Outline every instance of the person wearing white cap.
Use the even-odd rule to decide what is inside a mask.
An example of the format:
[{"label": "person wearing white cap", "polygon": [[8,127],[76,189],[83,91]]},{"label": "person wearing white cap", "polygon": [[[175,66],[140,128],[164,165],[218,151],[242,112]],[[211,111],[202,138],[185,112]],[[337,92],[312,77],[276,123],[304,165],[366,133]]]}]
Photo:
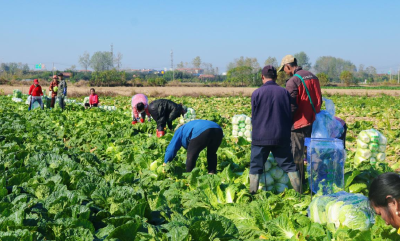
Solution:
[{"label": "person wearing white cap", "polygon": [[304,142],[306,137],[311,137],[312,125],[315,119],[317,112],[319,114],[322,103],[322,97],[320,85],[318,78],[314,74],[309,71],[301,69],[303,68],[297,65],[297,60],[291,55],[286,55],[282,60],[278,72],[283,71],[291,77],[286,83],[286,88],[291,96],[292,100],[291,109],[293,117],[293,125],[291,135],[292,152],[294,161],[300,173],[301,181],[304,181]]}]

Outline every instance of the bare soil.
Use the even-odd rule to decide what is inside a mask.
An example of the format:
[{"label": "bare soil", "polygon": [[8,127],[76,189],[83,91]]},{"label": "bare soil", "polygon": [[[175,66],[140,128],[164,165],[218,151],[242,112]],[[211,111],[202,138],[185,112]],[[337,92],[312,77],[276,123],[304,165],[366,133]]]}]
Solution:
[{"label": "bare soil", "polygon": [[[167,86],[169,87],[94,87],[99,95],[118,96],[116,95],[125,96],[131,96],[137,93],[141,93],[155,97],[163,97],[172,95],[175,96],[191,96],[195,97],[200,96],[251,96],[252,92],[257,88],[237,87],[173,87]],[[359,89],[355,90],[351,89],[322,89],[323,94],[334,95],[332,94],[346,95],[375,96],[384,94],[394,96],[400,96],[400,90],[373,90]],[[13,90],[17,89],[21,90],[24,94],[28,94],[29,86],[25,85],[16,86],[16,85],[11,86],[7,85],[0,85],[0,94],[12,94]],[[70,86],[68,88],[68,94],[70,97],[79,96],[87,96],[91,87],[86,87]],[[42,88],[48,91],[48,86],[42,86]]]}]

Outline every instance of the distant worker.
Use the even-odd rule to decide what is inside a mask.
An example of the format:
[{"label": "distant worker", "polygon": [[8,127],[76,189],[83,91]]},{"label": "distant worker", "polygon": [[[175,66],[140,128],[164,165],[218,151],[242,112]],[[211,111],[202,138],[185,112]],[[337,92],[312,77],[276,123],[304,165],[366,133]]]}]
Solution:
[{"label": "distant worker", "polygon": [[31,85],[28,93],[31,97],[31,99],[28,110],[31,110],[32,107],[35,102],[37,102],[40,106],[42,110],[43,108],[43,104],[42,100],[43,92],[41,87],[39,84],[38,79],[34,79],[34,83]]},{"label": "distant worker", "polygon": [[253,194],[257,192],[259,185],[260,175],[264,170],[264,166],[271,151],[278,165],[283,171],[287,172],[292,185],[296,192],[300,192],[300,177],[293,159],[291,152],[291,130],[292,124],[291,101],[291,97],[289,93],[286,89],[281,87],[275,82],[277,78],[277,71],[273,66],[269,65],[262,68],[262,79],[263,85],[253,92],[251,97],[252,115],[252,140],[251,149],[250,172],[250,193]]},{"label": "distant worker", "polygon": [[[150,123],[151,119],[151,116],[148,107],[148,99],[146,95],[142,94],[137,94],[132,97],[131,105],[132,107],[132,120],[133,118],[132,124],[136,124],[139,120],[142,123],[144,123],[146,115],[148,116],[148,120]],[[139,116],[140,114],[140,118]]]},{"label": "distant worker", "polygon": [[64,100],[67,94],[67,84],[65,80],[63,78],[63,74],[61,73],[58,74],[59,79],[59,83],[58,90],[57,94],[59,102],[59,106],[60,106],[63,111],[65,107],[65,102]]},{"label": "distant worker", "polygon": [[376,214],[382,217],[386,224],[391,226],[397,229],[397,232],[400,236],[400,176],[398,173],[389,172],[380,175],[373,180],[370,186],[369,191],[369,197],[370,203],[374,210]]},{"label": "distant worker", "polygon": [[312,129],[312,125],[315,120],[316,114],[319,113],[322,103],[322,97],[320,85],[318,78],[312,73],[297,65],[297,60],[291,55],[286,55],[282,60],[278,72],[283,71],[291,77],[286,83],[286,87],[292,98],[291,110],[293,115],[293,125],[291,133],[292,154],[293,154],[294,161],[300,173],[301,182],[305,181],[304,158],[303,160],[305,147],[304,142],[306,137],[311,137]]},{"label": "distant worker", "polygon": [[84,104],[86,109],[89,107],[91,108],[94,107],[98,107],[99,103],[99,99],[97,94],[95,93],[95,89],[93,88],[90,89],[89,103],[86,103]]},{"label": "distant worker", "polygon": [[177,129],[171,141],[166,150],[164,161],[164,165],[172,161],[176,155],[178,151],[182,146],[187,149],[186,172],[191,172],[196,166],[196,162],[201,151],[207,148],[207,152],[208,174],[217,174],[217,151],[222,141],[223,136],[223,132],[220,126],[214,122],[206,120],[193,120],[183,125]]},{"label": "distant worker", "polygon": [[153,119],[156,121],[157,125],[157,137],[161,137],[165,135],[164,127],[165,128],[168,124],[168,128],[172,131],[173,129],[172,125],[172,121],[179,117],[181,114],[182,116],[187,112],[187,108],[170,100],[164,99],[159,99],[154,101],[149,105],[149,111]]},{"label": "distant worker", "polygon": [[58,90],[58,86],[59,84],[57,75],[53,75],[52,82],[50,84],[49,91],[51,91],[51,103],[50,108],[54,108],[54,103],[55,105]]}]

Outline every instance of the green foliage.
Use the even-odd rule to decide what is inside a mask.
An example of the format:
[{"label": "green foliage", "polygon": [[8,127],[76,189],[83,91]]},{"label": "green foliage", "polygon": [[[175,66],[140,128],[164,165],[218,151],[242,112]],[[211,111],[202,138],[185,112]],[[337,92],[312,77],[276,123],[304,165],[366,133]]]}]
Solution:
[{"label": "green foliage", "polygon": [[353,78],[353,74],[349,71],[346,70],[344,71],[340,74],[340,79],[344,82],[346,86],[349,86],[352,82]]},{"label": "green foliage", "polygon": [[[397,234],[378,217],[374,226],[365,232],[342,227],[335,230],[328,226],[311,222],[307,216],[307,209],[311,201],[310,195],[300,195],[289,189],[280,194],[262,191],[252,197],[249,193],[249,168],[251,144],[242,138],[236,139],[231,137],[232,128],[231,117],[239,113],[251,115],[250,97],[214,97],[208,98],[170,97],[174,102],[182,103],[195,109],[197,118],[212,120],[222,125],[225,136],[218,151],[218,174],[208,175],[206,152],[201,152],[195,168],[191,173],[185,173],[186,150],[180,150],[176,158],[165,167],[161,165],[165,150],[174,133],[168,132],[163,138],[156,138],[155,122],[131,125],[130,97],[102,98],[102,105],[117,105],[117,110],[112,112],[99,109],[84,110],[83,108],[68,104],[65,111],[53,110],[28,111],[25,104],[12,102],[7,96],[0,96],[0,240],[210,240],[257,240],[263,238],[275,240],[396,240]],[[367,194],[364,184],[368,187],[373,178],[381,173],[391,170],[388,165],[395,162],[400,146],[398,130],[390,127],[386,121],[392,122],[393,127],[398,125],[400,103],[397,98],[388,96],[368,97],[335,96],[329,97],[335,102],[337,115],[346,120],[349,127],[347,137],[348,157],[345,176],[346,192],[350,189]],[[375,126],[388,138],[387,158],[388,162],[378,166],[366,165],[355,169],[351,161],[354,155],[355,138],[360,131]],[[279,180],[279,171],[275,171],[274,176]],[[327,213],[326,209],[316,214]]]},{"label": "green foliage", "polygon": [[324,86],[329,84],[329,78],[327,74],[325,73],[319,73],[316,75],[318,78],[321,86]]}]

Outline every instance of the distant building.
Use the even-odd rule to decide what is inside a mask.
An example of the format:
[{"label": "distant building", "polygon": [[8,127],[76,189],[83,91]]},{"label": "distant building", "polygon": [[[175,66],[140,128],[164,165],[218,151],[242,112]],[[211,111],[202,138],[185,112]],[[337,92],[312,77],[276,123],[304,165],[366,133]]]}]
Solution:
[{"label": "distant building", "polygon": [[177,68],[176,71],[184,72],[187,73],[196,75],[200,75],[204,73],[204,69],[198,68]]},{"label": "distant building", "polygon": [[215,75],[213,75],[201,74],[199,77],[199,79],[214,79],[215,77]]}]

